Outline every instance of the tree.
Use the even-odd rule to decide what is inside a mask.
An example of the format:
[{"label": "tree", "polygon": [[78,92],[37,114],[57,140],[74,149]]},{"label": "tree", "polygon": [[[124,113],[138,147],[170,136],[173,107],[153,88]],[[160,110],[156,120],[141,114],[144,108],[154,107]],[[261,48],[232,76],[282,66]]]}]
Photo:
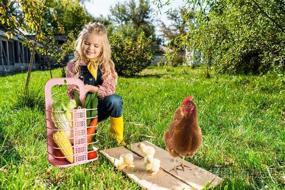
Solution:
[{"label": "tree", "polygon": [[113,49],[112,53],[113,58],[116,64],[116,69],[120,75],[132,76],[138,73],[145,68],[151,64],[151,61],[154,54],[154,48],[157,43],[156,40],[154,30],[154,26],[151,22],[151,10],[150,6],[149,1],[145,0],[140,0],[138,5],[135,0],[131,0],[122,4],[118,3],[118,4],[111,8],[111,12],[110,19],[114,21],[115,25],[109,28],[109,34],[111,45]]},{"label": "tree", "polygon": [[187,34],[189,30],[188,21],[192,19],[193,17],[193,13],[186,8],[184,7],[174,10],[170,10],[166,13],[168,18],[171,22],[172,23],[168,26],[162,21],[160,21],[160,30],[162,33],[163,37],[167,39],[168,43],[167,44],[168,47],[171,51],[166,52],[166,61],[170,64],[174,66],[176,66],[183,63],[184,61],[185,53],[187,45],[186,42],[187,42],[186,38],[188,37]]},{"label": "tree", "polygon": [[139,1],[138,5],[135,0],[130,0],[129,2],[121,3],[116,4],[115,6],[110,8],[111,14],[110,19],[112,20],[119,25],[125,25],[132,24],[134,28],[138,30],[142,30],[145,33],[146,37],[151,37],[154,41],[155,37],[155,31],[153,23],[152,25],[151,15],[152,9],[150,8],[150,4],[148,0],[139,0]]},{"label": "tree", "polygon": [[[277,0],[273,1],[257,0],[232,1],[226,0],[187,0],[186,3],[188,10],[193,10],[194,14],[194,18],[187,21],[189,28],[185,38],[182,38],[183,44],[190,48],[198,49],[202,54],[207,64],[212,62],[214,66],[219,72],[253,74],[262,74],[271,71],[284,73],[285,69],[285,59],[284,40],[285,24],[284,1]],[[158,4],[162,4],[160,0],[157,0]]]},{"label": "tree", "polygon": [[269,1],[259,0],[251,1],[248,0],[244,1],[219,1],[212,5],[208,12],[209,13],[201,13],[197,14],[197,27],[188,34],[192,36],[190,44],[200,49],[205,56],[212,57],[215,67],[218,71],[232,73],[246,73],[261,74],[273,70],[284,72],[284,48],[282,48],[284,43],[284,21],[285,15],[280,8],[284,4],[280,1]]},{"label": "tree", "polygon": [[146,37],[144,32],[136,30],[132,25],[124,25],[119,27],[114,30],[109,32],[109,36],[112,49],[112,56],[114,61],[116,65],[116,69],[119,75],[132,76],[138,73],[148,66],[150,65],[153,55],[153,49],[151,48],[152,44],[152,39]]},{"label": "tree", "polygon": [[[91,22],[93,19],[87,12],[85,8],[81,3],[83,1],[75,0],[77,1],[71,0],[60,1],[58,0],[46,0],[46,6],[49,7],[48,15],[45,19],[48,25],[46,28],[51,31],[45,35],[47,39],[42,43],[46,44],[44,51],[48,54],[44,54],[57,62],[57,64],[61,66],[64,75],[64,66],[66,65],[61,64],[63,59],[69,54],[74,51],[74,43],[78,34],[86,23]],[[62,44],[58,44],[54,36],[60,37],[65,39],[65,42]]]},{"label": "tree", "polygon": [[[42,2],[33,0],[28,2],[24,0],[19,1],[3,1],[1,4],[1,23],[3,27],[7,30],[7,37],[9,38],[15,35],[21,36],[25,45],[31,49],[31,55],[29,63],[27,78],[26,79],[24,93],[27,94],[28,92],[29,83],[31,75],[31,71],[37,45],[36,40],[41,39],[42,35],[40,32],[40,28],[43,23],[43,16],[45,8]],[[35,40],[33,40],[24,35],[23,29],[24,27],[26,31],[35,35]]]},{"label": "tree", "polygon": [[[56,35],[61,34],[73,39],[68,39],[66,43],[71,43],[74,41],[74,37],[78,32],[77,30],[82,27],[82,25],[92,19],[78,1],[70,0],[61,1],[55,0],[48,0],[44,1],[36,0],[20,0],[16,1],[2,1],[1,6],[1,25],[5,28],[7,36],[10,37],[13,35],[22,37],[23,42],[31,51],[31,59],[30,59],[24,91],[27,95],[35,53],[36,51],[44,55],[46,55],[60,62],[64,56],[62,53],[68,53],[71,46],[61,46],[56,42],[55,37]],[[27,33],[35,37],[34,38],[30,38],[25,34]]]}]

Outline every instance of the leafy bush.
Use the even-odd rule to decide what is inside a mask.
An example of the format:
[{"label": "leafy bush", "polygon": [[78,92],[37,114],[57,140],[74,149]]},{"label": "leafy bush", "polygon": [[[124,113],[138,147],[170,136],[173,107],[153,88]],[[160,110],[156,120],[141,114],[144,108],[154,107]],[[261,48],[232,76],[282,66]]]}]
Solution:
[{"label": "leafy bush", "polygon": [[182,65],[185,61],[185,57],[183,52],[179,52],[176,48],[172,49],[172,51],[167,51],[165,54],[166,64],[172,66],[176,67],[177,66]]},{"label": "leafy bush", "polygon": [[285,26],[284,23],[285,15],[281,8],[284,4],[279,1],[268,1],[262,0],[252,1],[248,0],[242,1],[230,1],[223,0],[213,3],[210,7],[208,13],[202,12],[196,12],[195,24],[189,22],[192,27],[188,35],[191,40],[188,44],[202,52],[205,61],[212,60],[215,67],[219,72],[253,74],[263,74],[269,71],[274,71],[280,73],[284,73],[285,69],[284,30]]},{"label": "leafy bush", "polygon": [[118,74],[126,76],[132,76],[138,73],[151,64],[151,61],[153,57],[154,53],[152,46],[153,46],[151,37],[146,37],[145,33],[141,30],[137,30],[131,25],[123,25],[114,29],[114,28],[109,31],[109,37],[112,49],[112,58],[115,63]]}]

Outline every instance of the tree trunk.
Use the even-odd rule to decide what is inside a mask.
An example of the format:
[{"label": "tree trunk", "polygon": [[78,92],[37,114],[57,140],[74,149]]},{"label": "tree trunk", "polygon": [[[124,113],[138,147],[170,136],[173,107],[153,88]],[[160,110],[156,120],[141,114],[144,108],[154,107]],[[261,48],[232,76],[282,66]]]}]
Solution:
[{"label": "tree trunk", "polygon": [[49,67],[50,77],[53,78],[52,74],[51,61],[49,58],[50,57],[47,57],[48,61],[48,62]]},{"label": "tree trunk", "polygon": [[61,65],[62,71],[62,77],[66,77],[65,71],[65,67],[62,63]]},{"label": "tree trunk", "polygon": [[209,72],[212,60],[212,57],[210,52],[208,51],[207,63],[206,72],[206,78],[210,78],[211,77],[210,74],[210,70]]},{"label": "tree trunk", "polygon": [[36,45],[35,43],[32,47],[32,51],[29,63],[27,76],[25,84],[24,93],[24,94],[28,94],[29,90],[29,84],[31,79],[31,75],[33,63],[35,58],[35,45]]},{"label": "tree trunk", "polygon": [[[210,77],[209,67],[209,63],[208,63],[207,62],[206,73],[206,78],[210,78],[211,76]],[[209,59],[208,61],[209,62]]]},{"label": "tree trunk", "polygon": [[50,77],[53,78],[51,66],[50,69]]}]

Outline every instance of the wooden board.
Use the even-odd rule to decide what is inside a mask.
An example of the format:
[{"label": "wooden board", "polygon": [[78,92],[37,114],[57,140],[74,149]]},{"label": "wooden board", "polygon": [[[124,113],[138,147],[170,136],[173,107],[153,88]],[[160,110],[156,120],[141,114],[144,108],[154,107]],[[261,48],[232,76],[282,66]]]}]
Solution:
[{"label": "wooden board", "polygon": [[[151,146],[155,148],[156,152],[154,157],[160,159],[161,163],[160,167],[165,171],[174,176],[195,189],[201,189],[206,186],[212,187],[216,186],[222,182],[221,178],[211,173],[206,170],[192,164],[182,159],[178,158],[176,158],[176,163],[174,162],[174,158],[170,156],[168,152],[163,149],[156,146],[149,142],[146,141],[142,142],[148,146]],[[136,143],[131,145],[131,150],[142,156],[142,153],[138,147],[137,148],[138,143]],[[172,170],[175,166],[180,165],[178,164],[182,163],[187,166],[184,171],[180,170],[175,170],[177,171]]]},{"label": "wooden board", "polygon": [[161,163],[159,172],[153,175],[145,171],[143,157],[141,151],[137,148],[138,143],[135,143],[130,146],[131,151],[124,147],[118,147],[100,151],[104,156],[112,162],[114,158],[119,158],[121,154],[132,153],[134,157],[134,162],[135,168],[127,168],[122,170],[124,173],[143,188],[148,189],[201,189],[206,186],[213,187],[217,185],[222,182],[222,179],[215,175],[186,161],[181,160],[183,159],[178,159],[179,162],[183,162],[187,166],[184,171],[180,170],[174,171],[169,171],[175,167],[174,161],[171,157],[168,152],[146,141],[142,142],[148,146],[152,146],[155,148],[156,152],[154,157],[160,159]]}]

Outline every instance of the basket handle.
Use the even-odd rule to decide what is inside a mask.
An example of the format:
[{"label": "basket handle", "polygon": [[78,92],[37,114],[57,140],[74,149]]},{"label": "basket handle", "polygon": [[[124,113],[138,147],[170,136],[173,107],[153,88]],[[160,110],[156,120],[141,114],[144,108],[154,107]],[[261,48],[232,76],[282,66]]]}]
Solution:
[{"label": "basket handle", "polygon": [[45,98],[46,108],[50,107],[52,104],[52,94],[51,90],[53,86],[60,85],[74,85],[78,86],[79,90],[80,101],[83,103],[85,99],[85,95],[84,84],[80,79],[72,78],[53,78],[48,81],[45,86]]}]

